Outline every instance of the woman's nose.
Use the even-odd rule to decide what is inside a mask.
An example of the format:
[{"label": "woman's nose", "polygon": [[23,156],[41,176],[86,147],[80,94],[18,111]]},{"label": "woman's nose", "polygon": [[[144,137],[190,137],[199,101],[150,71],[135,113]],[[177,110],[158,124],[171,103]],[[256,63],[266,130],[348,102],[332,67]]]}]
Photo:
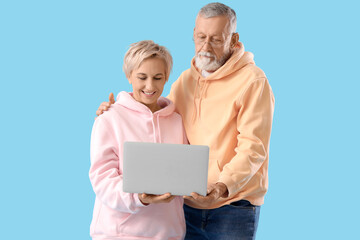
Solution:
[{"label": "woman's nose", "polygon": [[154,84],[152,80],[150,80],[146,82],[146,89],[149,90],[153,90]]}]

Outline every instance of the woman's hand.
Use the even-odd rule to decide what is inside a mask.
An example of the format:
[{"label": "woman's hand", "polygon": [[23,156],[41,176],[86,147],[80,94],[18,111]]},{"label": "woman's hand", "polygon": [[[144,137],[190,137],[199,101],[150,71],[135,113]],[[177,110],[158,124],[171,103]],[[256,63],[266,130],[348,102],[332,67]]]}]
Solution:
[{"label": "woman's hand", "polygon": [[145,205],[153,204],[158,203],[168,203],[172,201],[175,197],[176,196],[169,194],[171,193],[166,193],[162,195],[156,195],[143,193],[138,195],[139,196],[139,200]]}]

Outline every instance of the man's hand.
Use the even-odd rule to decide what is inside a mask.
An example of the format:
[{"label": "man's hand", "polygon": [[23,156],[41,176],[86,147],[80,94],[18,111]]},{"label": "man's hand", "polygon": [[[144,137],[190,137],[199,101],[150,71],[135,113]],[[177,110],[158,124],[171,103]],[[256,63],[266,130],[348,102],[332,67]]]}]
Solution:
[{"label": "man's hand", "polygon": [[139,196],[139,200],[145,205],[153,204],[158,203],[168,203],[172,201],[175,197],[175,196],[168,193],[161,195],[156,195],[143,193],[138,195]]},{"label": "man's hand", "polygon": [[[97,111],[96,110],[96,115],[99,116],[102,114],[103,114],[103,112],[108,110],[112,104],[116,103],[115,102],[113,93],[110,93],[109,98],[109,102],[102,102],[99,107]],[[97,118],[96,116],[95,119]]]},{"label": "man's hand", "polygon": [[227,197],[228,195],[228,190],[225,184],[220,182],[218,182],[218,183],[210,185],[207,190],[207,196],[202,196],[196,193],[191,193],[191,196],[184,196],[185,203],[189,203],[189,205],[195,205],[206,208],[212,204],[216,201],[221,197]]}]

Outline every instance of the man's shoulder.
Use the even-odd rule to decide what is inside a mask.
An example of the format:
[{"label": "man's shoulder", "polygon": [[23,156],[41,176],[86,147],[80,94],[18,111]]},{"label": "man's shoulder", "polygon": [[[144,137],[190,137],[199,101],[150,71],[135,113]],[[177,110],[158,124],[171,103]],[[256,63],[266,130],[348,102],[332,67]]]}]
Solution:
[{"label": "man's shoulder", "polygon": [[192,68],[189,68],[185,70],[181,73],[184,74],[190,73],[191,69]]},{"label": "man's shoulder", "polygon": [[262,78],[266,78],[266,76],[263,70],[259,67],[254,64],[247,64],[242,70],[246,72],[249,77],[249,80],[254,80]]},{"label": "man's shoulder", "polygon": [[[182,88],[183,88],[185,84],[186,86],[191,79],[192,78],[191,69],[186,69],[188,70],[183,71],[176,81],[173,82],[171,87],[172,91],[178,91],[179,87]],[[174,101],[173,100],[170,96],[170,100]],[[180,87],[181,86],[183,87]]]},{"label": "man's shoulder", "polygon": [[237,91],[238,96],[239,96],[243,95],[246,90],[252,85],[256,82],[259,82],[259,87],[267,81],[266,75],[265,74],[262,69],[258,67],[254,64],[247,64],[241,68],[236,71],[232,74],[228,76],[227,81],[222,82],[225,84],[220,86],[230,87],[235,91]]},{"label": "man's shoulder", "polygon": [[184,81],[188,80],[190,76],[192,76],[191,70],[192,72],[191,68],[189,68],[182,72],[177,80],[178,81]]}]

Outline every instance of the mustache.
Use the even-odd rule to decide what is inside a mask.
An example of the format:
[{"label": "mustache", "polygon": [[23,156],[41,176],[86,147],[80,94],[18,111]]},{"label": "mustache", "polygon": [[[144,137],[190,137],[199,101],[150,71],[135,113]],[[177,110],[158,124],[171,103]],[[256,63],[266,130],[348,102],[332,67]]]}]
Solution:
[{"label": "mustache", "polygon": [[208,52],[200,52],[196,55],[199,56],[203,56],[212,57],[216,58],[217,57],[213,54]]}]

